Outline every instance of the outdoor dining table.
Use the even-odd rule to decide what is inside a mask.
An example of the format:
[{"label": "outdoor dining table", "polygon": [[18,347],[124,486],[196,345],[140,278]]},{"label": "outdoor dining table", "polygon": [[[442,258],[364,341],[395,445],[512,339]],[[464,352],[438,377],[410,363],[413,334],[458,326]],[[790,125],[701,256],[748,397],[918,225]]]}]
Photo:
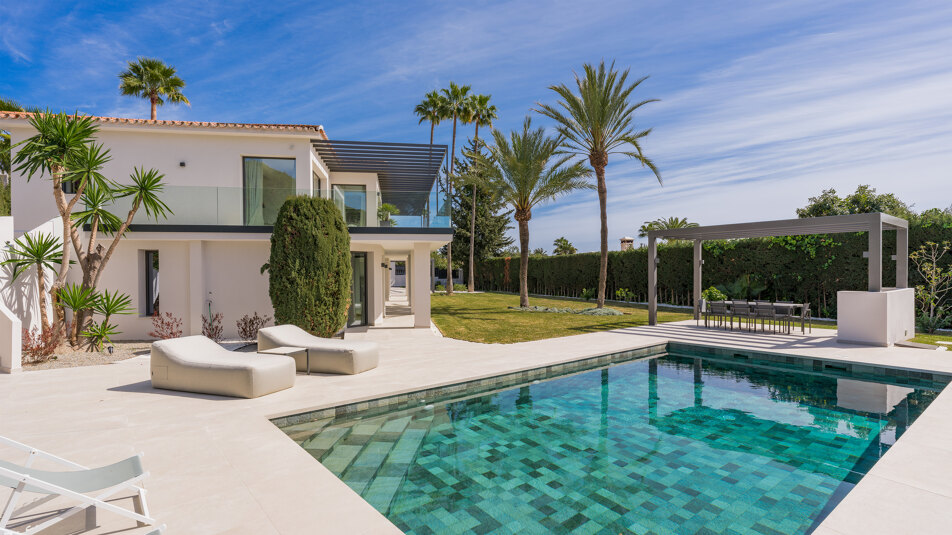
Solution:
[{"label": "outdoor dining table", "polygon": [[[804,309],[807,305],[803,303],[766,303],[762,302],[758,304],[769,304],[773,306],[774,310],[789,309],[791,314],[795,317],[800,317],[801,333],[805,333],[805,320]],[[726,305],[729,307],[733,306],[734,300],[725,300],[723,301],[716,301],[716,303],[721,303]],[[749,301],[744,301],[743,304],[748,304],[752,307],[759,303]],[[793,313],[799,311],[799,316]]]}]

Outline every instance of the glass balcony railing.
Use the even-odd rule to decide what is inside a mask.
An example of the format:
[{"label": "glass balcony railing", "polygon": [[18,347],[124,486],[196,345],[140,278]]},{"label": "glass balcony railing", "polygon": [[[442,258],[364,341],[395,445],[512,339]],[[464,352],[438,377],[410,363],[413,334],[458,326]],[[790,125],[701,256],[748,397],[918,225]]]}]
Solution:
[{"label": "glass balcony railing", "polygon": [[[283,202],[292,195],[311,195],[310,191],[299,191],[291,189],[260,189],[252,191],[237,187],[165,186],[160,196],[172,212],[166,219],[154,220],[149,218],[141,207],[133,220],[133,224],[153,225],[261,227],[273,225]],[[331,198],[339,206],[349,227],[418,228],[451,228],[450,206],[445,193],[434,190],[426,192],[381,192],[375,196],[365,195],[362,203],[356,202],[352,196],[345,199],[337,190],[320,192],[321,196]],[[131,199],[125,198],[114,202],[109,209],[123,220],[131,205]]]}]

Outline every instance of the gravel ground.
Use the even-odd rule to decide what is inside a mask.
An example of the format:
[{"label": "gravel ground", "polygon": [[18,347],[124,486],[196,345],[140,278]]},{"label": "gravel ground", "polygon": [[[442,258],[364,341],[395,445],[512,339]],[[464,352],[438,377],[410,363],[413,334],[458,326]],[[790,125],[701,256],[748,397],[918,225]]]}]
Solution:
[{"label": "gravel ground", "polygon": [[[51,359],[45,362],[34,364],[24,363],[22,368],[26,371],[110,364],[138,356],[150,354],[150,344],[155,340],[115,342],[113,353],[81,350],[74,350],[68,346],[61,347]],[[223,346],[230,350],[240,350],[249,343],[237,341],[222,341]],[[252,352],[255,346],[251,346]]]}]

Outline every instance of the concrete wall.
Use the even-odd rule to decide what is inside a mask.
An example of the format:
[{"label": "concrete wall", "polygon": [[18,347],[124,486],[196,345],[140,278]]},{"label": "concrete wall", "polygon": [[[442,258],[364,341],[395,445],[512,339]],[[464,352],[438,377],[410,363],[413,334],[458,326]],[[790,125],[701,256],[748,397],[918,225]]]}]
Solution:
[{"label": "concrete wall", "polygon": [[879,346],[890,346],[899,341],[907,340],[915,335],[915,290],[911,288],[882,290],[878,292],[862,291],[837,291],[838,312],[837,316],[837,341]]},{"label": "concrete wall", "polygon": [[[0,270],[0,303],[22,321],[22,327],[28,330],[40,329],[40,307],[35,269],[29,269],[14,281],[13,276],[14,271],[12,266],[2,266]],[[6,248],[14,241],[15,229],[15,221],[13,217],[0,217],[0,241],[4,246],[0,254],[0,259],[5,260],[10,257]],[[58,239],[62,239],[62,230],[61,221],[58,217],[46,221],[32,229],[28,229],[31,235],[46,234],[51,234]],[[45,276],[47,288],[51,287],[57,275],[54,271],[47,269]],[[52,306],[47,302],[48,317],[52,320]]]}]

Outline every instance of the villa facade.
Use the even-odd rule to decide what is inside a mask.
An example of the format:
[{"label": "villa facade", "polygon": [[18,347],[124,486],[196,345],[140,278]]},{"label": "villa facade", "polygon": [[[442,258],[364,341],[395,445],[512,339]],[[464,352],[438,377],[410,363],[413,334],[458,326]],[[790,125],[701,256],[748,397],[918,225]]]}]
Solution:
[{"label": "villa facade", "polygon": [[[447,147],[396,143],[331,141],[321,126],[157,121],[97,117],[97,140],[112,152],[102,174],[119,183],[127,183],[135,167],[154,168],[165,175],[162,197],[173,213],[163,220],[149,220],[141,209],[103,274],[101,288],[121,291],[131,296],[135,314],[113,318],[124,339],[148,339],[156,310],[183,319],[183,334],[201,334],[203,315],[222,313],[225,337],[237,336],[236,321],[246,314],[274,315],[268,292],[268,276],[260,270],[269,258],[271,229],[281,204],[290,195],[311,195],[335,200],[350,228],[352,264],[355,269],[348,326],[373,325],[382,322],[390,289],[392,262],[405,266],[407,294],[416,327],[430,327],[430,254],[452,240],[448,202],[434,184]],[[46,177],[31,179],[12,173],[12,210],[16,237],[59,218]],[[11,133],[13,145],[33,135],[28,113],[0,112],[0,128]],[[129,206],[120,200],[112,211],[124,219]],[[76,266],[70,275],[78,280],[81,272]]]}]

